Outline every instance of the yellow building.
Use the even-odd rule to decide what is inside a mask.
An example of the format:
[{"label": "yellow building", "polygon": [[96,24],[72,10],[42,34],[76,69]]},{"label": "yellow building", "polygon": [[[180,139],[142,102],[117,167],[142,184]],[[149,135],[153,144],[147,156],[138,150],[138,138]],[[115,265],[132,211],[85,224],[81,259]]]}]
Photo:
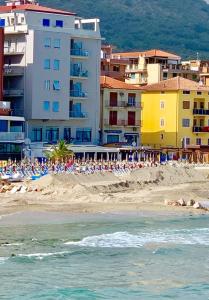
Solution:
[{"label": "yellow building", "polygon": [[141,130],[142,134],[142,145],[148,145],[155,148],[162,147],[183,147],[197,145],[209,145],[209,87],[199,85],[198,83],[181,77],[176,77],[171,79],[154,84],[148,85],[143,88],[142,97],[142,126]]}]

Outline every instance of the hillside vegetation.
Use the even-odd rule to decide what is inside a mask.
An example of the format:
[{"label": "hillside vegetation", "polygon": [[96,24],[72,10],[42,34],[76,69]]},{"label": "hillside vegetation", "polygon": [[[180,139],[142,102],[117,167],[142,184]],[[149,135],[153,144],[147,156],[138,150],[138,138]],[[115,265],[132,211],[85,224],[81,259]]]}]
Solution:
[{"label": "hillside vegetation", "polygon": [[175,52],[181,55],[185,58],[195,58],[198,51],[200,58],[209,58],[209,5],[203,0],[96,0],[40,0],[40,4],[61,9],[64,9],[75,12],[80,16],[85,17],[99,17],[101,20],[101,28],[102,36],[106,38],[106,42],[116,45],[119,50],[133,50],[138,49],[143,50],[153,48],[158,48]]}]

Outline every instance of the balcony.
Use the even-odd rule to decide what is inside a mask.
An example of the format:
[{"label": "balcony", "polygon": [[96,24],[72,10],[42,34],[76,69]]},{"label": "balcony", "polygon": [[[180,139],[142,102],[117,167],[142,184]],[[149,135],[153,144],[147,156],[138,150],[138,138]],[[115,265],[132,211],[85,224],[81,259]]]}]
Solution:
[{"label": "balcony", "polygon": [[81,58],[88,58],[89,54],[87,50],[81,49],[71,49],[70,53],[72,57],[73,56]]},{"label": "balcony", "polygon": [[141,121],[139,120],[132,121],[124,120],[118,119],[120,120],[116,120],[115,122],[112,122],[108,120],[104,120],[104,125],[107,126],[114,126],[119,127],[123,126],[132,127],[141,127]]},{"label": "balcony", "polygon": [[196,133],[209,133],[209,126],[194,126],[193,128],[193,132]]},{"label": "balcony", "polygon": [[15,66],[8,65],[4,66],[4,76],[23,76],[24,74],[24,69],[23,67]]},{"label": "balcony", "polygon": [[118,102],[114,104],[109,102],[110,101],[106,101],[105,103],[105,107],[112,108],[128,108],[139,109],[141,108],[141,104],[140,102],[130,103],[129,103],[125,101],[116,101]]},{"label": "balcony", "polygon": [[23,47],[19,47],[16,45],[14,46],[8,47],[4,47],[4,55],[24,55],[25,51],[25,48]]},{"label": "balcony", "polygon": [[196,115],[209,115],[209,110],[203,109],[193,109],[193,114]]},{"label": "balcony", "polygon": [[4,90],[4,97],[20,97],[24,96],[24,90],[22,89],[10,89],[8,90]]},{"label": "balcony", "polygon": [[71,90],[70,93],[70,97],[76,98],[80,98],[84,99],[87,98],[87,93],[83,92],[84,91]]},{"label": "balcony", "polygon": [[86,112],[74,111],[70,111],[69,114],[69,118],[82,119],[84,119],[88,117],[88,114]]},{"label": "balcony", "polygon": [[1,141],[14,142],[20,142],[18,141],[24,142],[24,138],[25,138],[24,132],[0,132],[0,141],[3,142]]},{"label": "balcony", "polygon": [[134,64],[130,64],[126,66],[126,70],[124,70],[128,73],[129,71],[130,73],[133,72],[140,72],[145,73],[143,72],[147,71],[147,69],[145,65],[144,66],[142,65]]},{"label": "balcony", "polygon": [[88,71],[76,71],[72,70],[70,75],[72,76],[70,77],[75,77],[81,79],[87,79],[88,77]]}]

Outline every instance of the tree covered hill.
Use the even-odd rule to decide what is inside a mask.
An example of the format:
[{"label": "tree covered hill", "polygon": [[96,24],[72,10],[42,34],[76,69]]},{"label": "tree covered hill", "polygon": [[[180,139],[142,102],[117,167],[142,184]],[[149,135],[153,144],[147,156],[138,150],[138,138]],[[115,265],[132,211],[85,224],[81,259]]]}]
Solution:
[{"label": "tree covered hill", "polygon": [[196,58],[197,52],[200,58],[209,58],[209,6],[205,0],[40,0],[41,5],[63,9],[75,12],[80,16],[85,17],[97,17],[101,19],[101,29],[102,35],[106,40],[106,42],[115,45],[120,50],[144,50],[154,48],[158,48],[170,51],[175,52],[185,58]]}]

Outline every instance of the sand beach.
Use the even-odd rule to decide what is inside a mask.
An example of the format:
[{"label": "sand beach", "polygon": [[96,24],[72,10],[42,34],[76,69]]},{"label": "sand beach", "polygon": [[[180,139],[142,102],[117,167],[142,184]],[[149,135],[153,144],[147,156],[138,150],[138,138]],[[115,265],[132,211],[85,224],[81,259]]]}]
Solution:
[{"label": "sand beach", "polygon": [[47,175],[36,181],[27,181],[15,184],[21,191],[12,193],[11,189],[5,192],[0,194],[0,214],[4,214],[22,211],[43,211],[81,213],[97,213],[123,211],[129,212],[134,211],[152,211],[157,212],[161,211],[169,212],[202,213],[202,211],[194,209],[190,207],[178,207],[165,205],[165,201],[176,201],[182,198],[186,201],[190,200],[199,201],[209,201],[209,168],[196,168],[190,165],[177,165],[173,166],[167,165],[166,166],[150,167],[146,167],[138,170],[134,170],[128,174],[117,176],[113,173],[85,174],[71,174]]}]

